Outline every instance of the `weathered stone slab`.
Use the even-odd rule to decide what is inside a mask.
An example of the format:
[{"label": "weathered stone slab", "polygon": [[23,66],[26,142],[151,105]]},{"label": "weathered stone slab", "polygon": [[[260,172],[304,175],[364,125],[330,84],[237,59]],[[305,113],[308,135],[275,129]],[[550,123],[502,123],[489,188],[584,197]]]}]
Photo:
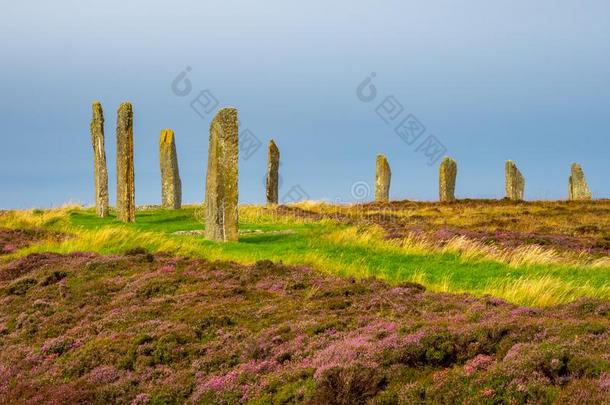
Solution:
[{"label": "weathered stone slab", "polygon": [[117,127],[116,131],[117,145],[117,219],[124,222],[135,222],[135,194],[134,171],[133,121],[132,105],[128,102],[124,102],[119,107],[117,114]]},{"label": "weathered stone slab", "polygon": [[376,162],[376,181],[375,196],[375,200],[379,202],[385,202],[389,201],[389,194],[391,178],[391,170],[388,162],[386,156],[379,154],[381,155],[377,155]]},{"label": "weathered stone slab", "polygon": [[508,159],[505,164],[505,194],[506,198],[515,201],[519,201],[524,199],[524,179],[521,173],[514,162]]},{"label": "weathered stone slab", "polygon": [[174,132],[170,129],[163,129],[160,135],[160,163],[162,191],[162,207],[170,209],[180,209],[182,201],[182,192],[176,148]]},{"label": "weathered stone slab", "polygon": [[275,140],[270,140],[268,147],[268,159],[266,183],[266,192],[267,204],[278,204],[279,176],[279,165],[280,153],[278,148],[274,141]]},{"label": "weathered stone slab", "polygon": [[236,108],[221,108],[211,122],[210,129],[207,174],[206,181],[205,212],[205,234],[208,239],[218,241],[238,241],[238,133],[237,112]]},{"label": "weathered stone slab", "polygon": [[569,178],[568,200],[591,200],[592,196],[584,175],[582,168],[579,164],[573,163],[571,167],[571,174]]},{"label": "weathered stone slab", "polygon": [[109,203],[108,180],[105,147],[104,124],[104,119],[102,107],[100,102],[96,101],[92,104],[92,118],[90,126],[91,137],[94,154],[94,176],[95,198],[95,203],[97,215],[103,218],[109,215]]},{"label": "weathered stone slab", "polygon": [[444,157],[440,165],[439,170],[439,200],[442,202],[449,202],[455,200],[455,185],[457,173],[457,165],[455,161],[449,157]]}]

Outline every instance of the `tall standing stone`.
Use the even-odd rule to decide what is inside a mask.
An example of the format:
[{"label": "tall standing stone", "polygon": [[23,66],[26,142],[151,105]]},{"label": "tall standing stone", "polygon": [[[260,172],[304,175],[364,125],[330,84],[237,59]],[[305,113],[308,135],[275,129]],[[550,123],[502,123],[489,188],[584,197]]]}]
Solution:
[{"label": "tall standing stone", "polygon": [[134,173],[133,123],[133,118],[132,105],[128,102],[124,102],[119,107],[117,114],[117,127],[116,131],[117,145],[117,217],[120,221],[127,222],[135,222],[135,196]]},{"label": "tall standing stone", "polygon": [[569,178],[569,185],[568,196],[569,200],[591,200],[592,196],[586,181],[583,170],[579,164],[573,163],[571,167],[571,174]]},{"label": "tall standing stone", "polygon": [[162,207],[172,209],[180,209],[182,201],[181,179],[180,179],[174,132],[170,129],[163,129],[160,135],[160,161],[162,192]]},{"label": "tall standing stone", "polygon": [[109,210],[108,176],[107,171],[105,147],[104,126],[104,120],[102,107],[100,102],[96,101],[92,105],[92,118],[90,126],[91,137],[94,154],[94,176],[95,198],[95,203],[97,215],[103,218],[109,215]]},{"label": "tall standing stone", "polygon": [[376,162],[376,181],[375,196],[375,200],[379,202],[385,202],[389,201],[389,193],[391,177],[391,170],[388,162],[386,156],[379,154],[381,155],[377,155]]},{"label": "tall standing stone", "polygon": [[448,157],[444,157],[440,165],[439,170],[439,198],[441,202],[449,202],[455,200],[455,185],[457,173],[457,166],[456,162],[452,159]]},{"label": "tall standing stone", "polygon": [[279,165],[280,153],[278,148],[274,141],[275,140],[270,140],[268,147],[268,161],[266,183],[266,192],[267,204],[278,204],[279,175]]},{"label": "tall standing stone", "polygon": [[523,200],[524,196],[524,179],[521,173],[514,162],[508,159],[505,164],[505,195],[509,200],[518,201]]},{"label": "tall standing stone", "polygon": [[237,112],[236,108],[221,108],[212,121],[210,127],[208,162],[206,181],[205,210],[205,235],[208,239],[218,241],[238,241],[238,133]]}]

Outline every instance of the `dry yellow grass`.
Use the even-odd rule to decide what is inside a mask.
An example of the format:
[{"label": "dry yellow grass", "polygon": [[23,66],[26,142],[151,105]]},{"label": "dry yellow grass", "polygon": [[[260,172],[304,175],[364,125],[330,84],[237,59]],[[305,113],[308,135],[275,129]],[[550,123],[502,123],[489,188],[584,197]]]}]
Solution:
[{"label": "dry yellow grass", "polygon": [[22,229],[46,227],[58,225],[62,221],[65,223],[67,216],[70,210],[81,208],[79,206],[71,205],[66,205],[59,208],[47,210],[22,210],[6,211],[0,218],[0,224],[2,227],[14,229]]},{"label": "dry yellow grass", "polygon": [[520,278],[519,280],[502,283],[498,282],[488,285],[486,291],[493,296],[501,297],[511,302],[518,302],[523,305],[540,306],[547,306],[556,304],[560,302],[570,302],[580,297],[584,296],[608,299],[610,296],[610,286],[606,285],[602,287],[594,287],[587,283],[578,283],[546,275],[541,277]]},{"label": "dry yellow grass", "polygon": [[332,232],[323,236],[325,240],[338,244],[371,247],[388,251],[416,254],[437,253],[448,253],[455,254],[467,261],[476,261],[480,260],[493,261],[506,264],[512,267],[517,267],[529,265],[554,265],[605,268],[610,267],[610,259],[605,258],[599,259],[593,259],[588,255],[564,253],[560,254],[554,250],[534,245],[526,245],[513,248],[503,248],[483,244],[477,241],[461,236],[454,237],[442,246],[435,244],[424,237],[411,235],[401,239],[385,239],[383,230],[379,226],[371,225],[370,226],[348,227]]},{"label": "dry yellow grass", "polygon": [[[291,215],[285,212],[281,212],[279,206],[242,205],[239,208],[239,213],[240,221],[249,223],[266,224],[303,224],[315,222],[319,222],[312,218],[303,217],[301,216]],[[329,220],[325,220],[327,223]]]}]

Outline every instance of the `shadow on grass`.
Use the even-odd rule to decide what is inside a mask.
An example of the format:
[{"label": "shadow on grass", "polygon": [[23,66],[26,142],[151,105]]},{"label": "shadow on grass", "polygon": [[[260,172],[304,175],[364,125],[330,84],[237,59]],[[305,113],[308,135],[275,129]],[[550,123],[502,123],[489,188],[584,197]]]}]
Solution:
[{"label": "shadow on grass", "polygon": [[249,244],[260,244],[278,242],[289,242],[296,239],[297,235],[293,234],[262,234],[260,235],[244,235],[239,238],[240,243]]},{"label": "shadow on grass", "polygon": [[170,224],[178,222],[183,222],[187,221],[192,222],[193,218],[189,216],[185,215],[179,215],[181,216],[169,217],[165,218],[153,219],[151,219],[155,217],[151,216],[142,221],[143,224]]}]

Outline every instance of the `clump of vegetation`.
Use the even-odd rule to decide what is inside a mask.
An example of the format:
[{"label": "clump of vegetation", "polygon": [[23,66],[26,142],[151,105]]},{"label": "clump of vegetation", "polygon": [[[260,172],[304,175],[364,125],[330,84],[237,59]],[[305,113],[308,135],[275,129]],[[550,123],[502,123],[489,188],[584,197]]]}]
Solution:
[{"label": "clump of vegetation", "polygon": [[344,367],[337,367],[325,370],[320,377],[313,396],[314,403],[334,405],[364,404],[376,396],[385,386],[387,382],[385,377],[381,375],[377,369],[357,364],[351,364]]},{"label": "clump of vegetation", "polygon": [[18,280],[12,283],[6,287],[7,293],[13,295],[25,295],[30,288],[37,284],[37,280],[32,278],[27,277]]},{"label": "clump of vegetation", "polygon": [[47,239],[61,240],[62,235],[46,231],[40,228],[31,228],[27,227],[22,229],[0,229],[0,256],[13,253],[36,242]]},{"label": "clump of vegetation", "polygon": [[48,275],[43,278],[40,283],[42,286],[46,286],[57,283],[67,277],[68,274],[64,271],[53,271]]}]

